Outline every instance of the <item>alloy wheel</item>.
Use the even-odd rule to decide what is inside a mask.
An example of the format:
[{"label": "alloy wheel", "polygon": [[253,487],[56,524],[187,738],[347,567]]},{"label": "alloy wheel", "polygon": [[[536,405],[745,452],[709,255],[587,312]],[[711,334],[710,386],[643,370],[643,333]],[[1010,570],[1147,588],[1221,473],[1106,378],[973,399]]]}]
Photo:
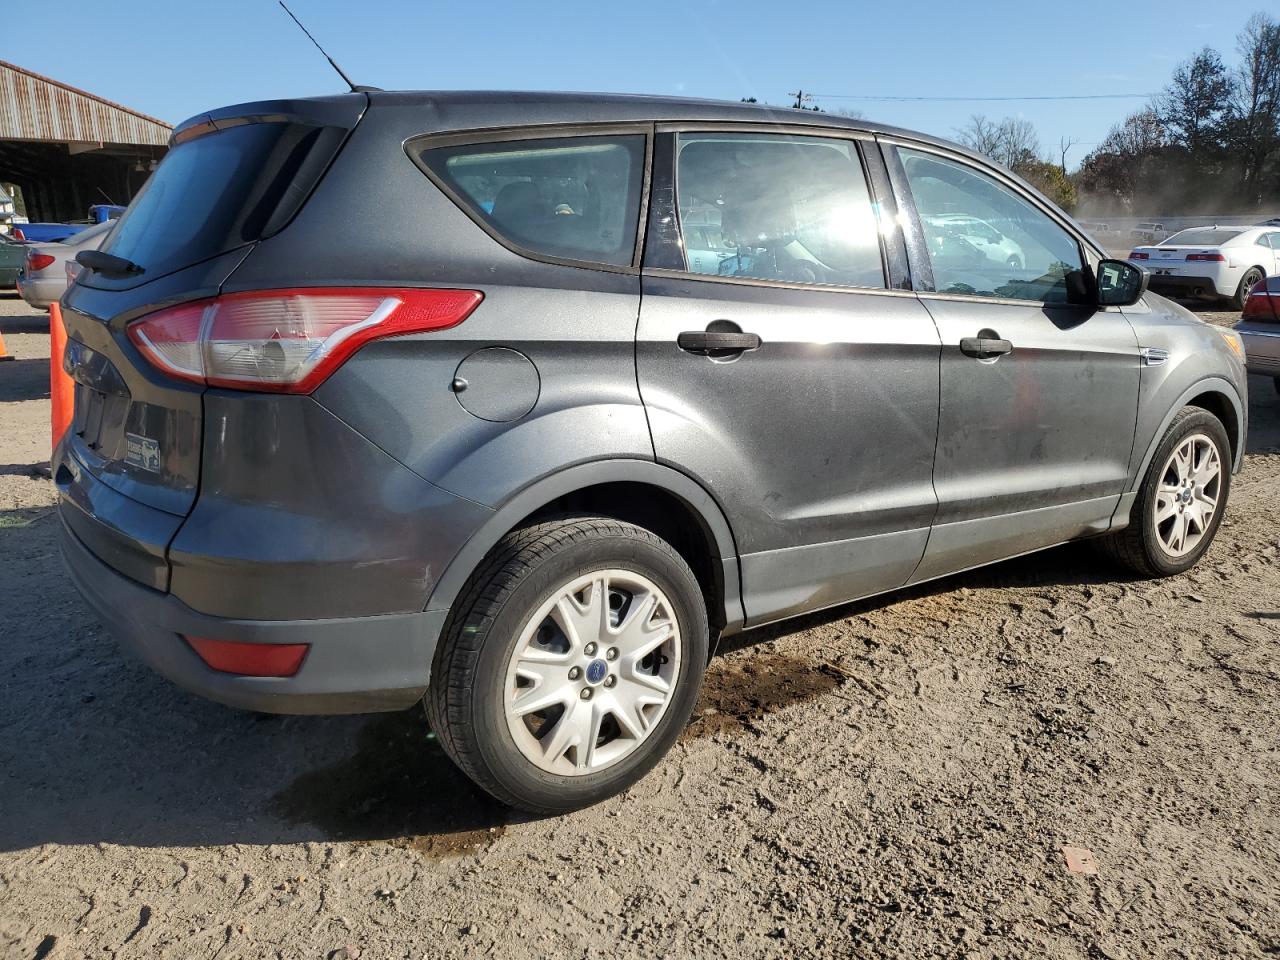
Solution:
[{"label": "alloy wheel", "polygon": [[610,569],[582,575],[556,589],[529,619],[518,638],[508,666],[504,690],[504,708],[509,732],[523,756],[543,771],[563,775],[592,774],[620,762],[644,742],[658,724],[672,697],[680,676],[680,629],[669,598],[653,581],[632,571]]},{"label": "alloy wheel", "polygon": [[1152,523],[1156,537],[1164,551],[1172,557],[1182,557],[1195,550],[1208,533],[1217,510],[1221,488],[1222,464],[1217,445],[1206,435],[1197,433],[1184,438],[1169,456],[1161,473],[1152,516]]}]

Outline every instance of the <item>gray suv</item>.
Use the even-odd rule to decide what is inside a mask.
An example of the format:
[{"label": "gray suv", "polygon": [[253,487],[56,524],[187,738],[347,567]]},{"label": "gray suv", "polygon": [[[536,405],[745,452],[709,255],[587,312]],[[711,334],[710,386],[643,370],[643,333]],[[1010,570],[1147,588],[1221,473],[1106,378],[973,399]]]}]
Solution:
[{"label": "gray suv", "polygon": [[[1239,338],[1146,291],[1142,271],[1107,257],[1069,218],[1012,174],[955,145],[857,120],[757,106],[623,96],[372,92],[235,106],[192,118],[174,131],[171,151],[64,298],[76,415],[54,458],[64,552],[74,582],[126,646],[180,686],[235,707],[292,714],[399,710],[423,700],[443,748],[471,778],[502,801],[543,814],[589,805],[634,783],[662,757],[689,718],[714,643],[736,632],[1087,536],[1143,576],[1175,575],[1200,559],[1220,525],[1245,442],[1246,385]],[[1019,257],[990,257],[949,225],[978,219],[1018,246]],[[685,234],[716,235],[716,256],[690,258]]]}]

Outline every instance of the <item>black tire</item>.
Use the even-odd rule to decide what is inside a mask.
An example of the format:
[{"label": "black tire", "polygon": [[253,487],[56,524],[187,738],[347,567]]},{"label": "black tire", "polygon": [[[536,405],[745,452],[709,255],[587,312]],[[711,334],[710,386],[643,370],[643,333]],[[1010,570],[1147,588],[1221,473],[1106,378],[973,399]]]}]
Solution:
[{"label": "black tire", "polygon": [[1280,376],[1278,376],[1273,378],[1273,383],[1277,393],[1280,393]]},{"label": "black tire", "polygon": [[1236,309],[1243,310],[1245,302],[1252,287],[1265,278],[1265,274],[1258,266],[1249,269],[1242,278],[1241,282],[1231,301],[1232,306]]},{"label": "black tire", "polygon": [[[502,802],[537,815],[551,815],[586,807],[622,791],[643,777],[665,755],[687,723],[697,698],[708,657],[708,619],[702,590],[686,562],[668,543],[642,527],[607,518],[581,516],[550,520],[512,531],[492,550],[465,586],[446,625],[434,661],[431,682],[424,700],[429,721],[446,753],[472,781]],[[596,773],[562,776],[539,768],[521,753],[507,726],[504,711],[504,688],[507,666],[523,627],[557,587],[581,574],[614,567],[638,573],[655,583],[671,601],[680,636],[680,668],[669,703],[650,733],[626,756]]]},{"label": "black tire", "polygon": [[[1175,416],[1153,456],[1130,513],[1129,525],[1124,529],[1099,539],[1099,545],[1112,559],[1143,577],[1156,578],[1179,574],[1191,568],[1212,544],[1228,505],[1231,479],[1231,448],[1225,428],[1217,417],[1202,408],[1186,406]],[[1204,434],[1216,445],[1221,469],[1217,507],[1205,535],[1193,550],[1182,556],[1171,556],[1155,534],[1152,518],[1156,505],[1156,494],[1165,464],[1179,443],[1194,433]]]}]

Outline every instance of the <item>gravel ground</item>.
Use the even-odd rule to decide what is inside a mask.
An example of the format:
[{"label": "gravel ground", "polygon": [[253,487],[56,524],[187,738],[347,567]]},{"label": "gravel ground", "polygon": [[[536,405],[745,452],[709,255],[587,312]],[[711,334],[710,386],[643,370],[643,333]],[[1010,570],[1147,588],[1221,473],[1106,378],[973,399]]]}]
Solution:
[{"label": "gravel ground", "polygon": [[[18,361],[0,366],[0,950],[3,958],[136,957],[753,957],[758,956],[1191,958],[1280,954],[1280,566],[1277,562],[1280,398],[1267,380],[1253,379],[1248,458],[1215,548],[1191,574],[1159,582],[1132,581],[1077,544],[746,636],[712,664],[698,715],[669,759],[627,795],[562,819],[528,821],[469,788],[432,743],[420,712],[355,718],[262,718],[191,698],[122,655],[66,581],[56,553],[51,485],[31,468],[48,457],[47,328],[42,316],[0,293],[0,331]],[[1098,873],[1071,873],[1064,867],[1064,844],[1091,849]]]}]

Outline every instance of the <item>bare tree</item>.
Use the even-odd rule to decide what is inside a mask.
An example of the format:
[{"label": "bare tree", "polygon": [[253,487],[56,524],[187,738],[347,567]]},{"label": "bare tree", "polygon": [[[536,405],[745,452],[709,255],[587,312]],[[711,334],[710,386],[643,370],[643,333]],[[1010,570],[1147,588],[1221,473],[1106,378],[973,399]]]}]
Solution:
[{"label": "bare tree", "polygon": [[1059,146],[1060,168],[1065,177],[1067,173],[1066,158],[1068,151],[1078,142],[1074,139],[1066,136],[1060,137]]},{"label": "bare tree", "polygon": [[958,141],[975,152],[992,158],[1000,151],[1001,139],[999,124],[982,115],[974,114],[966,126],[955,131]]},{"label": "bare tree", "polygon": [[982,154],[1011,169],[1021,164],[1036,160],[1040,152],[1040,143],[1033,124],[1025,119],[1008,117],[996,122],[982,115],[973,115],[967,125],[956,132],[961,143],[978,153]]},{"label": "bare tree", "polygon": [[1243,186],[1250,200],[1258,203],[1263,197],[1263,176],[1269,163],[1280,153],[1280,22],[1261,12],[1251,17],[1236,40],[1241,58],[1231,110],[1233,125],[1233,145],[1240,158]]}]

